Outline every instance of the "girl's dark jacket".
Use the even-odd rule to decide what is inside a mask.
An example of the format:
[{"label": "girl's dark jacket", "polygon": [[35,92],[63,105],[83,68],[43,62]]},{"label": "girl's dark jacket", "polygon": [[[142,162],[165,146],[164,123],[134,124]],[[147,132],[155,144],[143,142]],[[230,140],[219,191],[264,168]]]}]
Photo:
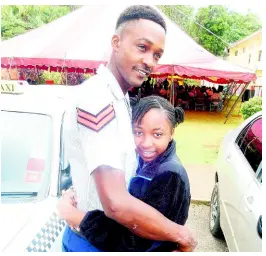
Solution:
[{"label": "girl's dark jacket", "polygon": [[[143,160],[139,158],[139,165],[135,176],[131,180],[129,187],[130,194],[148,204],[160,212],[169,219],[178,224],[184,225],[188,217],[189,207],[191,198],[189,180],[185,169],[176,155],[175,141],[171,141],[164,153],[148,164],[144,164]],[[170,242],[161,242],[145,239],[135,235],[125,227],[105,216],[104,212],[99,210],[88,212],[82,221],[80,228],[82,235],[96,247],[104,251],[136,252],[155,251],[171,251],[177,248],[177,244]]]}]

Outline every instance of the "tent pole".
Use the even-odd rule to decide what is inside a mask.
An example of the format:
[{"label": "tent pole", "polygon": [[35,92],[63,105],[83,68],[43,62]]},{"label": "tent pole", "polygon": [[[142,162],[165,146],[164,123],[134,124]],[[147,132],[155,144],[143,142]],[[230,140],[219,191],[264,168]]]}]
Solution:
[{"label": "tent pole", "polygon": [[229,87],[224,97],[224,99],[225,101],[227,97],[229,93],[229,92],[234,84],[236,83],[234,82],[233,82],[228,85]]},{"label": "tent pole", "polygon": [[[242,96],[246,89],[249,84],[249,83],[245,84],[244,85],[244,86],[237,99],[234,103],[231,109],[230,108],[230,112],[232,108],[236,106],[238,101]],[[230,113],[229,112],[226,116],[226,117],[229,116]]]},{"label": "tent pole", "polygon": [[65,71],[66,77],[66,86],[67,84],[67,67],[66,69],[66,73]]},{"label": "tent pole", "polygon": [[40,80],[40,76],[36,65],[35,66],[35,70],[38,76],[38,84]]},{"label": "tent pole", "polygon": [[232,82],[229,86],[229,87],[226,94],[224,98],[224,103],[223,101],[224,105],[224,108],[229,104],[230,100],[231,99],[227,100],[229,99],[227,98],[229,94],[233,91],[233,89],[236,84],[236,82]]},{"label": "tent pole", "polygon": [[65,51],[64,60],[64,67],[66,68],[65,73],[65,77],[66,79],[65,78],[66,84],[67,86],[67,73],[66,60],[66,53]]},{"label": "tent pole", "polygon": [[237,99],[231,108],[229,112],[226,117],[226,119],[224,123],[224,125],[227,121],[229,117],[229,116],[234,109],[238,101],[242,96],[244,93],[246,89],[250,83],[249,83],[245,84],[245,85],[243,89],[239,95]]},{"label": "tent pole", "polygon": [[63,75],[62,69],[60,73],[61,77],[61,82],[63,85],[63,78],[64,80]]},{"label": "tent pole", "polygon": [[242,105],[242,101],[241,100],[240,105],[238,113],[238,117],[239,116],[241,109]]},{"label": "tent pole", "polygon": [[[169,88],[167,89],[170,89],[169,101],[172,105],[172,86],[169,82]],[[172,77],[172,76],[171,75],[171,77]]]},{"label": "tent pole", "polygon": [[235,85],[236,87],[237,83],[238,82],[233,82],[231,88],[230,89],[230,93],[232,93],[234,88]]},{"label": "tent pole", "polygon": [[235,92],[235,93],[232,94],[229,99],[227,103],[227,105],[225,111],[227,111],[229,104],[232,98],[236,93],[236,91],[240,88],[241,84],[240,83]]},{"label": "tent pole", "polygon": [[10,58],[9,59],[9,68],[7,69],[8,71],[9,79],[12,80],[11,77],[10,72],[12,65],[13,57],[12,57]]},{"label": "tent pole", "polygon": [[170,101],[174,107],[174,88],[173,83],[174,69],[174,65],[172,65],[172,69],[171,80],[171,88]]}]

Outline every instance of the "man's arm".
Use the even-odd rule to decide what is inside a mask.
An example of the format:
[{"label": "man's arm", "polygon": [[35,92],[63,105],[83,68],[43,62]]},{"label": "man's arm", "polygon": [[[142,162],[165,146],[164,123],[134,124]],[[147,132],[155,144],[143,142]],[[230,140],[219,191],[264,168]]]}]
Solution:
[{"label": "man's arm", "polygon": [[131,230],[135,234],[148,239],[154,240],[175,242],[185,247],[189,250],[193,250],[197,244],[193,237],[191,232],[185,227],[177,224],[168,219],[158,211],[140,200],[132,196],[127,190],[125,183],[125,179],[124,172],[112,168],[107,166],[99,166],[92,174],[96,183],[97,191],[104,209],[105,215]]},{"label": "man's arm", "polygon": [[[105,215],[131,230],[135,234],[144,238],[154,240],[174,242],[178,244],[181,251],[193,251],[197,244],[191,233],[186,227],[176,224],[165,217],[161,213],[142,201],[130,195],[126,189],[125,182],[124,172],[108,167],[101,166],[95,170],[92,174],[95,180],[99,196],[101,200],[104,209]],[[69,191],[67,197],[59,202],[58,207],[60,216],[68,222],[72,226],[78,227],[86,214],[74,207],[71,198],[75,195]]]}]

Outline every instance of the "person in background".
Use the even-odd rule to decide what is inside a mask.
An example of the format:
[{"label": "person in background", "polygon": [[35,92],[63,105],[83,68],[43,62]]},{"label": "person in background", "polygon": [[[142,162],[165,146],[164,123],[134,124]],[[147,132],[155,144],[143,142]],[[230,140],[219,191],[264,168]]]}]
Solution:
[{"label": "person in background", "polygon": [[[213,94],[213,89],[212,88],[208,88],[206,91],[206,92],[208,96],[212,96]],[[214,87],[214,89],[215,89],[215,88]]]}]

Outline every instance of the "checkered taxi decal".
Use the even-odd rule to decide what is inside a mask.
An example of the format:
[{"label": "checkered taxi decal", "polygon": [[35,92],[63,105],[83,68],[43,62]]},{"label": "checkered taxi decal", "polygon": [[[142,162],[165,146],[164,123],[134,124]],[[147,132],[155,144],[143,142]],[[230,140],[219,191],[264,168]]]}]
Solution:
[{"label": "checkered taxi decal", "polygon": [[52,245],[63,229],[66,224],[66,222],[65,221],[60,219],[56,214],[57,213],[53,213],[48,222],[42,227],[40,231],[31,242],[28,246],[26,250],[29,252],[45,252],[49,251]]}]

